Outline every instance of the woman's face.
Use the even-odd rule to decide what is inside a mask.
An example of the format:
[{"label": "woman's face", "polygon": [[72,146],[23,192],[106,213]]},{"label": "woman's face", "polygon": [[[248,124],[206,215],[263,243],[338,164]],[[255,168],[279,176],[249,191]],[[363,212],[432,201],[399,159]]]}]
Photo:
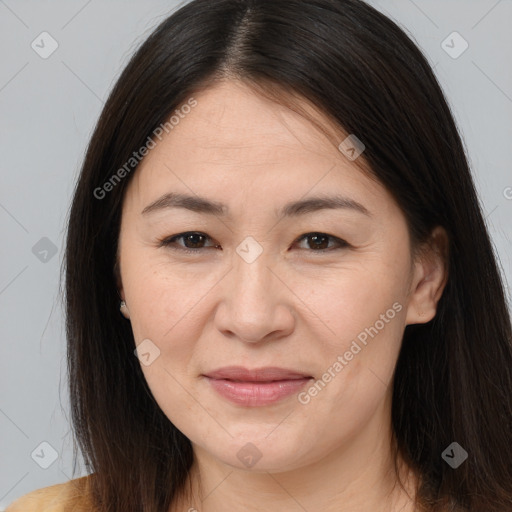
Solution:
[{"label": "woman's face", "polygon": [[[390,419],[391,381],[406,323],[416,323],[415,293],[422,271],[411,259],[406,221],[394,200],[381,185],[365,176],[357,166],[301,116],[262,98],[238,82],[223,82],[194,97],[197,103],[145,157],[127,188],[123,207],[119,249],[121,288],[137,345],[141,344],[141,367],[156,401],[171,422],[191,440],[196,450],[234,467],[263,471],[283,471],[302,467],[364,441],[371,444],[388,429]],[[311,378],[293,382],[290,376],[277,376],[281,384],[236,383],[204,377],[216,369],[233,365],[253,369],[280,367]],[[336,208],[290,207],[286,204],[316,198],[345,197]],[[180,194],[192,197],[179,206],[163,201],[143,213],[146,208],[166,194]],[[199,207],[198,199],[225,205],[224,212]],[[165,245],[160,242],[186,232],[198,232],[196,236],[177,238]],[[217,391],[217,387],[233,391],[231,397]],[[279,389],[290,389],[289,395],[279,396]],[[428,309],[420,321],[430,320]]]}]

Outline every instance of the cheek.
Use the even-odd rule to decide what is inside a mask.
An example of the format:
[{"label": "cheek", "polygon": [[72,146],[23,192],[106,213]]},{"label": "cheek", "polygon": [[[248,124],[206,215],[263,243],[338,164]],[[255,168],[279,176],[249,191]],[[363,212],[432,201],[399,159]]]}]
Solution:
[{"label": "cheek", "polygon": [[201,299],[211,287],[207,278],[205,282],[195,282],[178,272],[170,272],[168,267],[158,262],[152,262],[150,255],[132,275],[128,292],[131,298],[130,308],[132,329],[137,344],[149,338],[158,348],[158,357],[148,366],[141,364],[142,371],[153,396],[160,407],[178,428],[187,426],[180,423],[189,417],[199,417],[202,411],[196,407],[189,394],[193,389],[191,383],[197,363],[198,351],[197,343],[204,328],[204,319],[201,321]]},{"label": "cheek", "polygon": [[139,249],[132,253],[130,260],[126,262],[125,271],[123,275],[123,283],[129,303],[133,330],[140,336],[148,337],[152,336],[156,339],[163,340],[181,328],[181,324],[191,325],[189,314],[193,315],[195,306],[211,287],[214,281],[211,274],[201,272],[201,280],[179,265],[172,267],[163,254],[157,254],[155,248]]},{"label": "cheek", "polygon": [[[332,348],[343,348],[344,343],[353,339],[378,322],[379,330],[384,330],[381,322],[385,322],[385,330],[389,332],[388,326],[392,323],[396,325],[401,323],[400,310],[404,309],[405,291],[403,271],[376,254],[342,269],[326,273],[313,279],[297,276],[293,290],[307,306],[308,316],[323,329],[325,339],[332,340]],[[400,304],[393,308],[394,303]],[[313,313],[317,317],[314,321]],[[385,318],[381,319],[382,314]]]},{"label": "cheek", "polygon": [[319,320],[312,317],[311,323],[318,326],[311,337],[317,340],[310,349],[306,348],[307,360],[324,362],[315,376],[321,380],[311,392],[311,402],[323,412],[335,415],[344,421],[353,421],[348,417],[369,414],[382,401],[393,374],[402,341],[406,312],[404,286],[404,273],[390,262],[395,256],[390,254],[391,260],[378,255],[366,258],[364,265],[359,265],[338,274],[338,278],[332,276],[324,281],[317,280],[317,285],[307,291],[305,286],[300,292],[307,300],[308,307],[318,315]]},{"label": "cheek", "polygon": [[318,450],[329,453],[333,444],[357,436],[369,423],[378,421],[380,430],[386,427],[392,379],[400,348],[403,331],[405,309],[399,301],[394,301],[395,295],[390,288],[383,286],[378,289],[372,288],[370,293],[354,286],[354,299],[338,294],[336,302],[332,296],[324,302],[326,316],[330,318],[329,325],[334,334],[322,327],[323,338],[319,336],[311,350],[305,349],[307,360],[316,362],[316,380],[298,397],[300,405],[299,413],[306,420],[312,416],[323,420],[302,436],[301,442],[315,444]]},{"label": "cheek", "polygon": [[129,298],[132,331],[137,345],[148,339],[158,347],[159,355],[154,364],[141,367],[151,390],[162,407],[168,400],[173,403],[181,402],[181,409],[188,407],[179,383],[185,384],[189,379],[197,378],[199,363],[204,356],[197,341],[204,338],[205,323],[210,319],[211,310],[207,310],[210,298],[219,277],[216,273],[202,271],[200,280],[196,273],[191,273],[183,269],[171,268],[168,262],[154,256],[148,252],[147,256],[138,262],[134,260],[132,266],[126,265],[127,286],[126,293]]}]

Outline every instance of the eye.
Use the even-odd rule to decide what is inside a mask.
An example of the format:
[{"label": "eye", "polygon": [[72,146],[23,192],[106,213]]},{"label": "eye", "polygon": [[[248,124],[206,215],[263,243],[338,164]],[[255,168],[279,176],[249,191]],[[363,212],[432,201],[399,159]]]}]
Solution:
[{"label": "eye", "polygon": [[[186,232],[177,234],[159,241],[159,247],[165,247],[191,254],[197,254],[202,250],[209,247],[204,245],[206,240],[212,240],[209,236],[200,232]],[[350,244],[340,238],[320,232],[311,232],[300,236],[294,243],[301,242],[304,240],[313,242],[308,244],[310,252],[318,252],[322,253],[333,250],[350,247]],[[335,241],[335,247],[329,246],[329,241]],[[213,244],[209,248],[218,248],[221,246]],[[182,240],[183,244],[176,242]]]},{"label": "eye", "polygon": [[[159,243],[159,247],[165,246],[188,253],[197,253],[204,248],[202,245],[206,239],[211,240],[209,236],[203,233],[197,232],[184,232],[186,233],[181,233],[162,240]],[[176,240],[179,240],[182,239],[185,245],[176,244]],[[219,247],[217,244],[212,247]]]},{"label": "eye", "polygon": [[[296,240],[296,242],[300,242],[304,240],[308,241],[310,239],[311,243],[306,242],[309,247],[314,252],[324,252],[328,251],[342,248],[349,247],[349,244],[345,241],[337,237],[325,233],[317,232],[311,232],[303,235]],[[335,241],[338,247],[326,247],[329,245],[329,241]]]}]

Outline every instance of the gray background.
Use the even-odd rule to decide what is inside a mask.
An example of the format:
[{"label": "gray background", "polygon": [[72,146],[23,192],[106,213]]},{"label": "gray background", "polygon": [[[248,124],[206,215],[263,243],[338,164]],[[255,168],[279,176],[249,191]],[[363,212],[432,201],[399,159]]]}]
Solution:
[{"label": "gray background", "polygon": [[[59,291],[59,278],[66,218],[74,184],[92,130],[108,93],[131,54],[158,23],[179,5],[174,1],[42,1],[0,0],[1,65],[0,70],[0,215],[1,237],[0,296],[0,510],[18,497],[34,489],[69,480],[72,475],[72,445],[68,408],[64,326]],[[488,226],[499,255],[510,300],[511,266],[512,163],[512,30],[512,1],[506,0],[381,0],[369,2],[398,22],[425,51],[447,95],[467,147],[474,175],[485,209]],[[455,30],[470,44],[467,50],[454,60],[441,46],[444,40]],[[30,45],[44,31],[50,33],[60,46],[45,60]],[[41,442],[47,442],[55,449],[57,458],[46,470],[39,466],[50,463],[52,451]],[[452,46],[451,53],[461,48],[460,41],[448,39],[446,45]]]}]

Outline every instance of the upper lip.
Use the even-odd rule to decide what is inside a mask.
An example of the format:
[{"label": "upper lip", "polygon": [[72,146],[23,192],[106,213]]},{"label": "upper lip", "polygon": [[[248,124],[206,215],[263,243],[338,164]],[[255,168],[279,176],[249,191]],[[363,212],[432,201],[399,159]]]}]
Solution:
[{"label": "upper lip", "polygon": [[234,380],[248,382],[259,382],[285,380],[293,380],[306,378],[310,378],[311,376],[299,371],[284,368],[274,367],[268,367],[249,369],[239,366],[231,366],[227,367],[223,367],[204,374],[204,376],[215,379],[219,379]]}]

